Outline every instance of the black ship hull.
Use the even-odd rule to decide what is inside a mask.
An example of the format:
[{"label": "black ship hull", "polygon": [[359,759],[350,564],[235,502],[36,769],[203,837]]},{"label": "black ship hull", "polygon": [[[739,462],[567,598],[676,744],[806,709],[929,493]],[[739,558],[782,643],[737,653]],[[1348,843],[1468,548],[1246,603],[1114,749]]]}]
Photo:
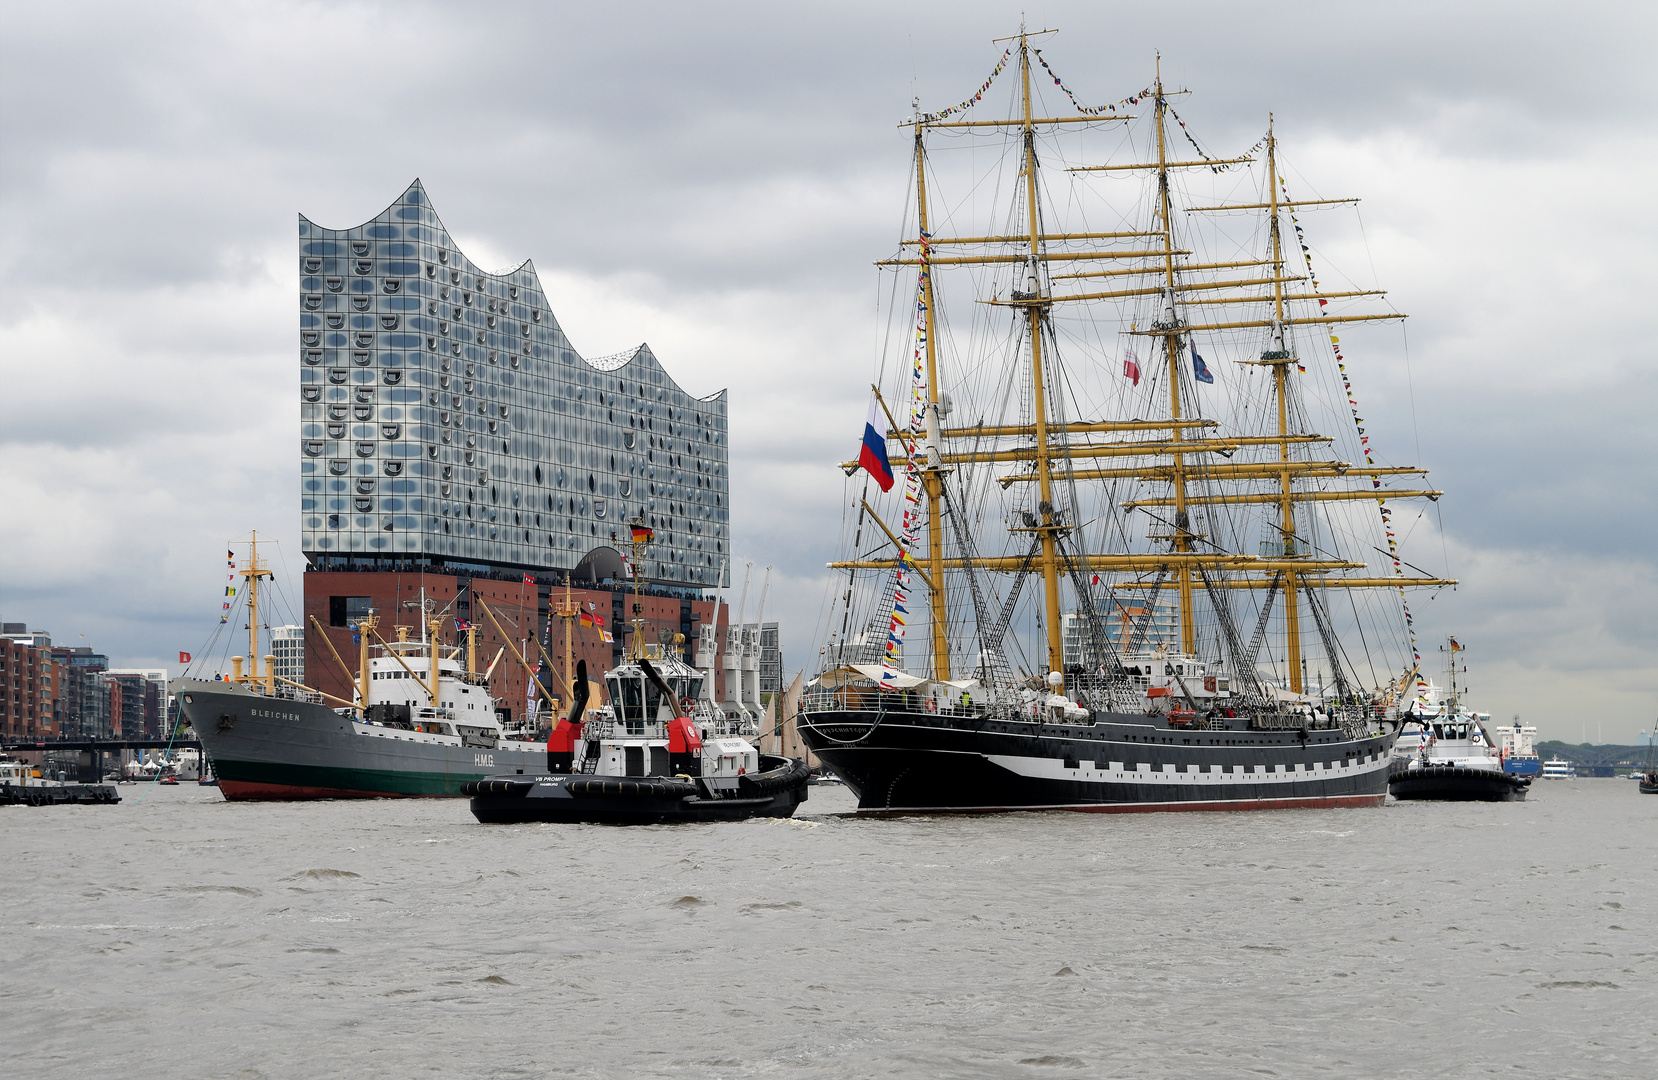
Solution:
[{"label": "black ship hull", "polygon": [[861,813],[961,813],[1048,810],[1095,812],[1142,812],[1378,806],[1385,801],[1393,733],[1355,739],[1336,729],[1301,730],[1187,729],[1169,727],[1148,716],[1099,713],[1093,725],[1049,724],[932,712],[821,711],[802,714],[797,726],[807,746],[857,794]]},{"label": "black ship hull", "polygon": [[471,798],[471,810],[479,822],[489,824],[541,823],[639,825],[739,821],[757,817],[789,818],[808,796],[809,771],[802,763],[764,757],[761,762],[772,767],[754,778],[743,778],[734,791],[717,793],[696,779],[653,776],[631,777],[599,777],[583,774],[507,775],[466,783],[461,790]]},{"label": "black ship hull", "polygon": [[1431,765],[1425,768],[1400,768],[1389,781],[1390,794],[1400,800],[1478,801],[1524,801],[1531,782],[1529,778],[1515,776],[1493,769],[1478,769],[1452,765]]}]

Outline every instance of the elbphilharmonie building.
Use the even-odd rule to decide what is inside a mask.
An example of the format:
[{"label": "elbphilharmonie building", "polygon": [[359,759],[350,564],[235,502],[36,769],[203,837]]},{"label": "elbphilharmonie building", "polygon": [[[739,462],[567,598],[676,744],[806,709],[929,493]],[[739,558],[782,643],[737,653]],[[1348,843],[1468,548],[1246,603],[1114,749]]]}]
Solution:
[{"label": "elbphilharmonie building", "polygon": [[642,580],[692,590],[718,586],[729,554],[727,401],[724,391],[699,399],[679,388],[646,346],[592,361],[579,356],[562,333],[532,264],[486,273],[459,251],[417,180],[384,212],[356,228],[330,229],[299,218],[302,549],[319,571],[415,570],[460,573],[571,571],[590,582],[616,577],[634,519],[652,527],[656,539],[637,569]]}]

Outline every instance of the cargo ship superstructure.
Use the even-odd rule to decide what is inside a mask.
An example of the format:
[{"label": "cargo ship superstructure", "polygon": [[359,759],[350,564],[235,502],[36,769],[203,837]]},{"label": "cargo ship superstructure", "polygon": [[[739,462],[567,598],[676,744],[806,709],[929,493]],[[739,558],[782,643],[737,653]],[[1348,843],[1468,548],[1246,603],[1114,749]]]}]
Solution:
[{"label": "cargo ship superstructure", "polygon": [[[1291,198],[1272,125],[1254,147],[1232,159],[1210,156],[1175,112],[1160,73],[1149,87],[1109,106],[1084,106],[1022,28],[976,93],[957,106],[912,116],[914,230],[881,266],[910,277],[893,286],[893,321],[909,324],[879,378],[859,460],[841,463],[848,476],[846,558],[829,565],[846,573],[819,672],[803,696],[798,728],[807,745],[857,793],[862,812],[1127,811],[1379,805],[1386,797],[1391,747],[1420,665],[1404,589],[1454,583],[1403,569],[1391,504],[1440,492],[1384,485],[1384,479],[1425,470],[1382,463],[1359,412],[1336,324],[1403,318],[1400,314],[1351,312],[1346,305],[1377,290],[1321,288],[1298,213],[1355,201]],[[1179,181],[1193,169],[1230,175],[1232,198],[1203,206]],[[1087,160],[1089,131],[1108,131],[1150,159]],[[1005,71],[1016,80],[1006,113],[975,112]],[[1353,427],[1332,437],[1312,428],[1314,408],[1328,406]],[[1170,597],[1175,628],[1163,641],[1148,631]],[[994,193],[1006,197],[983,226],[961,227]],[[1131,197],[1113,202],[1090,184],[1133,183]],[[1232,235],[1201,235],[1210,222],[1252,219]],[[1052,193],[1053,166],[1070,164],[1071,190]],[[1038,108],[1050,80],[1071,106]],[[947,288],[966,277],[970,303],[946,303]],[[950,236],[930,218],[934,205],[950,206]],[[944,179],[966,178],[967,188],[932,196]],[[1339,441],[1355,461],[1324,451]],[[1197,154],[1171,153],[1183,137]]]}]

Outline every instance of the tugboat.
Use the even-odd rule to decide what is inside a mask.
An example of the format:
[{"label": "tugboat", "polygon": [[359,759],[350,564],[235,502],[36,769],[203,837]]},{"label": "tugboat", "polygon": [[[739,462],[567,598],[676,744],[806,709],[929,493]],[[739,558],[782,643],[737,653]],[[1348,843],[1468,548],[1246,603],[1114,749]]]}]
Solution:
[{"label": "tugboat", "polygon": [[586,704],[585,661],[578,662],[578,681],[570,715],[561,719],[549,737],[546,775],[500,775],[462,785],[475,817],[482,823],[556,822],[624,825],[743,820],[753,817],[789,817],[808,796],[810,772],[802,761],[760,754],[744,736],[717,733],[722,721],[711,722],[699,708],[674,709],[671,703],[696,704],[682,691],[701,674],[692,669],[688,680],[677,657],[667,654],[657,657],[667,674],[665,679],[648,657],[640,657],[606,673],[613,702],[580,720]]},{"label": "tugboat", "polygon": [[70,803],[103,804],[118,803],[122,800],[113,785],[71,783],[42,777],[39,770],[20,760],[0,754],[0,804],[42,806]]},{"label": "tugboat", "polygon": [[1396,758],[1389,782],[1390,793],[1399,800],[1483,801],[1524,801],[1532,778],[1507,773],[1476,715],[1459,705],[1455,710],[1433,720],[1421,720],[1419,748],[1414,755]]},{"label": "tugboat", "polygon": [[[545,774],[503,773],[462,785],[474,815],[482,823],[556,822],[628,825],[743,820],[753,817],[788,817],[807,799],[810,771],[804,761],[760,754],[748,738],[757,734],[747,713],[725,713],[715,705],[704,672],[685,662],[682,653],[684,635],[674,634],[671,642],[645,643],[643,620],[636,618],[628,658],[605,674],[610,703],[589,711],[586,661],[578,661],[570,709],[549,734]],[[650,530],[635,526],[635,544],[648,542]],[[635,613],[641,612],[635,583]]]},{"label": "tugboat", "polygon": [[1403,732],[1395,748],[1394,764],[1389,779],[1389,793],[1399,800],[1486,801],[1523,801],[1531,783],[1531,777],[1509,772],[1505,767],[1505,755],[1484,728],[1489,715],[1470,711],[1461,701],[1457,685],[1457,653],[1466,649],[1453,637],[1449,639],[1450,694],[1435,704],[1430,699],[1438,688],[1429,682],[1429,694],[1419,694],[1404,713],[1405,719],[1416,726],[1416,746],[1410,747],[1412,731]]}]

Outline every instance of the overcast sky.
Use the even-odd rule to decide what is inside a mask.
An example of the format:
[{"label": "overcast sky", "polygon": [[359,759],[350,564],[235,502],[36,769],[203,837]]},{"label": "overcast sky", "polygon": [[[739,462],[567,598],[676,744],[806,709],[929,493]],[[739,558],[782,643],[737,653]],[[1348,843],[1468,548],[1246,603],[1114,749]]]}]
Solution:
[{"label": "overcast sky", "polygon": [[[339,229],[374,216],[418,175],[461,248],[486,268],[534,259],[559,321],[580,353],[600,356],[646,341],[688,392],[730,391],[734,551],[775,569],[767,616],[783,620],[789,670],[811,664],[842,484],[832,465],[856,448],[878,336],[874,259],[889,253],[903,223],[909,136],[895,129],[914,94],[934,109],[969,95],[1001,52],[989,39],[1018,29],[1018,5],[886,3],[832,5],[281,4],[3,4],[0,75],[0,616],[109,653],[117,665],[167,664],[214,629],[223,543],[252,529],[281,542],[289,596],[299,596],[296,355],[296,214]],[[1369,425],[1407,439],[1446,495],[1409,550],[1464,584],[1413,604],[1425,642],[1453,632],[1467,643],[1474,707],[1538,724],[1544,737],[1629,742],[1658,717],[1658,368],[1652,324],[1658,245],[1651,195],[1658,166],[1658,18],[1642,3],[1168,3],[1029,5],[1030,24],[1062,29],[1044,51],[1084,99],[1113,101],[1147,84],[1157,49],[1168,81],[1194,89],[1181,111],[1211,148],[1242,148],[1257,139],[1270,109],[1308,189],[1363,196],[1368,259],[1408,323],[1409,353],[1387,349],[1365,390]]]}]

